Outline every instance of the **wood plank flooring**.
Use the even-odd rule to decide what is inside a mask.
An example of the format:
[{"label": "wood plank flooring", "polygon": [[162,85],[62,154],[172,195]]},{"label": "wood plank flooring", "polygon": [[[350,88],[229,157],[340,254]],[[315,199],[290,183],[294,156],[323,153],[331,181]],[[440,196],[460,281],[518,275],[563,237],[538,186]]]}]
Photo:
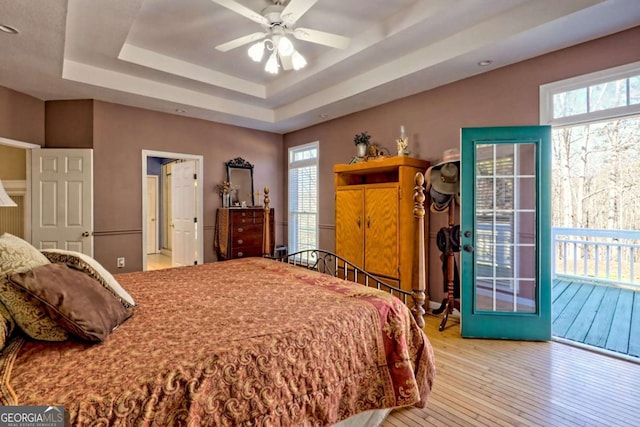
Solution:
[{"label": "wood plank flooring", "polygon": [[437,332],[441,317],[427,316],[425,330],[434,348],[437,368],[436,381],[426,409],[404,408],[394,410],[384,422],[382,427],[457,426],[611,426],[637,425],[640,421],[640,408],[636,396],[640,388],[640,364],[619,359],[556,342],[531,342],[467,339],[460,338],[459,324],[450,317],[444,332]]},{"label": "wood plank flooring", "polygon": [[426,316],[426,332],[434,348],[437,368],[437,375],[427,409],[405,408],[394,410],[384,422],[382,427],[465,426],[612,426],[638,425],[640,421],[640,406],[637,401],[640,388],[640,364],[619,359],[556,342],[530,342],[466,339],[460,337],[459,324],[450,317],[444,332],[437,332],[441,317]]},{"label": "wood plank flooring", "polygon": [[552,333],[555,336],[622,354],[640,358],[640,291],[611,286],[567,280],[556,280],[553,289]]}]

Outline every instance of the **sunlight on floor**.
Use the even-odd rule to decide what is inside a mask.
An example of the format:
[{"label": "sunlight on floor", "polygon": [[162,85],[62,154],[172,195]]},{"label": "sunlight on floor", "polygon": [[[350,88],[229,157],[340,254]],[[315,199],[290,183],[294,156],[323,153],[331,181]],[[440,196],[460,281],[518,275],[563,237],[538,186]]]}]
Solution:
[{"label": "sunlight on floor", "polygon": [[172,261],[170,256],[159,253],[155,254],[147,254],[147,270],[157,270],[169,268],[172,266]]}]

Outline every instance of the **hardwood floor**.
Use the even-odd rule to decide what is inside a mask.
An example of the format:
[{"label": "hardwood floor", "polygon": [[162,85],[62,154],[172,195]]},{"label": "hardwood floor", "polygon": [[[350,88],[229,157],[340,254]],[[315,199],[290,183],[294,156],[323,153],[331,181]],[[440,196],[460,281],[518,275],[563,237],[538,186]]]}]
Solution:
[{"label": "hardwood floor", "polygon": [[161,269],[170,268],[172,264],[171,261],[171,257],[160,253],[155,254],[147,254],[147,270],[157,270]]},{"label": "hardwood floor", "polygon": [[530,342],[466,339],[460,338],[458,322],[450,317],[444,332],[437,332],[441,317],[427,316],[425,330],[434,348],[437,368],[437,375],[427,409],[405,408],[394,410],[383,423],[382,427],[457,426],[611,426],[638,425],[640,414],[637,395],[640,388],[640,365],[556,342]]}]

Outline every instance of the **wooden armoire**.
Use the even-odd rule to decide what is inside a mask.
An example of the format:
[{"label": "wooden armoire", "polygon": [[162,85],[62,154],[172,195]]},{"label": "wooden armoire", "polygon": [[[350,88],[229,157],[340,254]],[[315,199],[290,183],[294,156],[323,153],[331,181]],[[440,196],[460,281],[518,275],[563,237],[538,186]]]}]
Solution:
[{"label": "wooden armoire", "polygon": [[[415,158],[398,156],[371,160],[348,165],[344,164],[334,165],[335,196],[336,254],[373,274],[382,278],[385,282],[408,291],[412,291],[414,271],[416,267],[415,244],[415,223],[413,215],[415,176],[418,171],[424,173],[429,166],[428,161]],[[425,229],[428,230],[428,215],[425,214]]]}]

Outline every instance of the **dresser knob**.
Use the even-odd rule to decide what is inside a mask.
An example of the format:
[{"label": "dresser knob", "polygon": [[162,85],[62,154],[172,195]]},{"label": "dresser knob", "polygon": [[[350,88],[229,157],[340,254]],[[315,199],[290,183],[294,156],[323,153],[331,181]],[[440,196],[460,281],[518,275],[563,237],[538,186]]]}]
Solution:
[{"label": "dresser knob", "polygon": [[243,244],[243,240],[241,239],[240,239],[236,242],[240,245]]},{"label": "dresser knob", "polygon": [[243,257],[243,252],[238,252],[237,256],[239,257]]},{"label": "dresser knob", "polygon": [[240,233],[244,232],[243,231],[243,228],[241,227],[240,227],[236,230]]}]

